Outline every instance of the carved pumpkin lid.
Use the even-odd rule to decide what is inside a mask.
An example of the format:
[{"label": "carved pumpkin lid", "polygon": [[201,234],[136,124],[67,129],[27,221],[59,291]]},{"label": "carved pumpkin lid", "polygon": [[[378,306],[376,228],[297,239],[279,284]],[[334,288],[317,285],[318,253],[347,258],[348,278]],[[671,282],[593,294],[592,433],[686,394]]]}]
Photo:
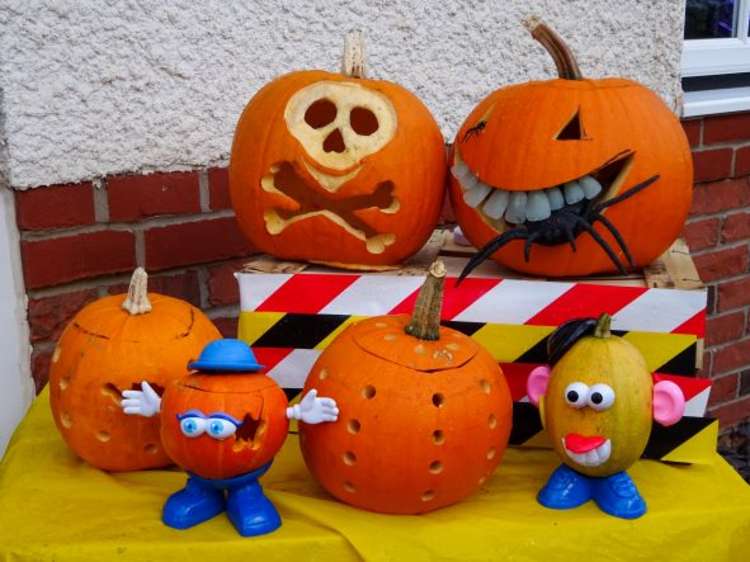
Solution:
[{"label": "carved pumpkin lid", "polygon": [[181,387],[209,393],[232,394],[255,393],[276,385],[275,381],[263,374],[243,372],[202,373],[198,372],[188,376],[175,383]]}]

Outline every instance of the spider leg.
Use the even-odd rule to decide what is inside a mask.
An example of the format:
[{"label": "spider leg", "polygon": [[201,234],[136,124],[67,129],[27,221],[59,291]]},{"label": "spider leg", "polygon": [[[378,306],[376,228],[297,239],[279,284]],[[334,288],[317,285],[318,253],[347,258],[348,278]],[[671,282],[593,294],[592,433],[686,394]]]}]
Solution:
[{"label": "spider leg", "polygon": [[631,197],[650,186],[660,178],[660,174],[657,174],[636,185],[617,196],[601,203],[592,208],[593,212],[597,213],[606,208],[619,203]]},{"label": "spider leg", "polygon": [[467,276],[479,265],[498,250],[509,242],[516,239],[525,239],[529,236],[526,228],[522,227],[518,227],[511,230],[506,231],[489,242],[474,255],[470,259],[457,279],[456,286],[460,285],[464,278]]},{"label": "spider leg", "polygon": [[593,218],[592,223],[598,220],[600,222],[606,227],[613,236],[622,250],[631,268],[635,267],[634,261],[630,252],[622,236],[611,221],[601,213],[593,213]]},{"label": "spider leg", "polygon": [[577,251],[576,243],[575,242],[575,238],[572,227],[568,225],[564,225],[563,230],[564,234],[574,253]]},{"label": "spider leg", "polygon": [[622,275],[626,275],[627,271],[619,258],[611,247],[592,226],[589,222],[580,217],[578,217],[577,223],[592,236],[593,239],[599,244]]},{"label": "spider leg", "polygon": [[532,248],[532,245],[535,240],[541,236],[541,232],[534,232],[526,238],[524,249],[524,257],[526,262],[529,262]]}]

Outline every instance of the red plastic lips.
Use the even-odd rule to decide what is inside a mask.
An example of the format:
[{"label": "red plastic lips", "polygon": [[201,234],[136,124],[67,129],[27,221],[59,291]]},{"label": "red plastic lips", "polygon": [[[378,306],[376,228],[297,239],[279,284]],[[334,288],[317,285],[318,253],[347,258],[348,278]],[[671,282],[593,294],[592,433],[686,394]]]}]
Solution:
[{"label": "red plastic lips", "polygon": [[595,449],[601,445],[606,441],[606,438],[601,436],[583,436],[579,434],[572,433],[565,436],[564,440],[565,448],[577,454],[582,454]]}]

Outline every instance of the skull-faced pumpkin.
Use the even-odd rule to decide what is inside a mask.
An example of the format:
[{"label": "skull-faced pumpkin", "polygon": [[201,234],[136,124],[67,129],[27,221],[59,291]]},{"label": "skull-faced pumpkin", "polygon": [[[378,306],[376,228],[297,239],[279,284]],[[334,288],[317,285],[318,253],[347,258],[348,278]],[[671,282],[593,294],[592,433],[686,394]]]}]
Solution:
[{"label": "skull-faced pumpkin", "polygon": [[623,78],[583,79],[573,56],[557,35],[543,24],[530,22],[531,33],[553,55],[561,78],[552,80],[519,84],[497,90],[480,103],[463,124],[456,137],[451,157],[453,178],[450,193],[456,216],[467,238],[481,250],[467,266],[464,275],[488,257],[522,272],[555,277],[585,275],[647,265],[667,249],[679,234],[690,206],[692,190],[692,162],[689,147],[680,123],[657,95],[638,83]]},{"label": "skull-faced pumpkin", "polygon": [[386,81],[365,79],[352,68],[345,75],[313,70],[294,72],[270,82],[248,103],[237,125],[230,162],[230,192],[241,229],[256,247],[279,258],[323,262],[345,267],[375,268],[397,264],[422,247],[437,223],[443,196],[445,176],[444,144],[438,126],[425,106],[403,87]]}]

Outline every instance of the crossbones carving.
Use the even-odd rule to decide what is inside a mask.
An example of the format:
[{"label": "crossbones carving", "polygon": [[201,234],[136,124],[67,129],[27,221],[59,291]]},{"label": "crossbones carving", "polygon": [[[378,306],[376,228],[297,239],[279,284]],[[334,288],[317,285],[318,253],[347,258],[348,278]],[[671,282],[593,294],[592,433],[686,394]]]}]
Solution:
[{"label": "crossbones carving", "polygon": [[263,177],[262,186],[266,192],[283,194],[298,204],[299,208],[295,210],[276,208],[267,210],[264,216],[267,230],[271,234],[277,234],[293,223],[317,215],[323,215],[354,236],[364,241],[368,250],[372,253],[382,253],[386,247],[395,241],[395,235],[388,233],[380,233],[356,215],[355,211],[374,207],[384,213],[391,214],[397,212],[399,207],[398,199],[393,196],[394,184],[391,180],[380,182],[372,193],[352,196],[348,198],[337,198],[319,190],[312,189],[288,161],[271,168],[271,175]]}]

